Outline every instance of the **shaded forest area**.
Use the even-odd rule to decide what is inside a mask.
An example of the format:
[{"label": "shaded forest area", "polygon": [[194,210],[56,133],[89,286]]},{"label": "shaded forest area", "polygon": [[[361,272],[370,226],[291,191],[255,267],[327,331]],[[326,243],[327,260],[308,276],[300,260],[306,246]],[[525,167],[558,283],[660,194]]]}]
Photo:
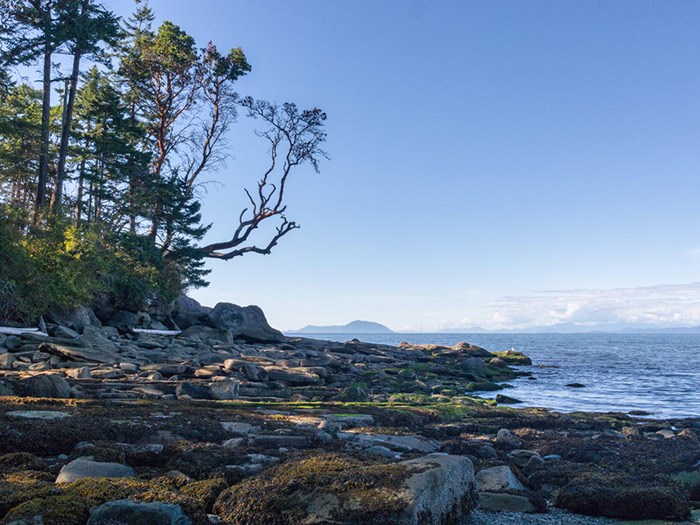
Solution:
[{"label": "shaded forest area", "polygon": [[[167,21],[155,28],[155,17],[147,2],[137,0],[134,14],[124,21],[96,0],[0,0],[0,321],[34,322],[46,311],[102,301],[130,311],[171,302],[189,287],[206,286],[205,258],[227,260],[250,253],[269,254],[281,238],[300,226],[286,215],[285,190],[290,175],[298,166],[309,163],[316,171],[323,152],[325,113],[317,108],[302,110],[292,103],[278,104],[237,94],[235,82],[252,71],[242,49],[221,50],[211,42],[202,48],[180,27]],[[244,190],[249,205],[231,215],[230,235],[216,243],[201,243],[210,226],[202,223],[202,181],[223,171],[230,146],[230,132],[239,116],[256,119],[261,126],[257,134],[270,146],[256,187]]]}]

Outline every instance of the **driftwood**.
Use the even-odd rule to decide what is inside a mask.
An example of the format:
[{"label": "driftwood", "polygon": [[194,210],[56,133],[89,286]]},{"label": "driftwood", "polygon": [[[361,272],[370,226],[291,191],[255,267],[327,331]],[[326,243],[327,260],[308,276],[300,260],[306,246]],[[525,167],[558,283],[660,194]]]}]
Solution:
[{"label": "driftwood", "polygon": [[140,333],[158,335],[162,335],[166,336],[171,335],[173,336],[178,335],[182,332],[179,330],[158,330],[144,329],[134,328],[132,331],[136,333]]},{"label": "driftwood", "polygon": [[31,333],[33,335],[38,335],[40,336],[49,337],[48,333],[43,332],[38,328],[26,328],[4,327],[0,327],[0,334],[9,335],[19,335],[27,333]]}]

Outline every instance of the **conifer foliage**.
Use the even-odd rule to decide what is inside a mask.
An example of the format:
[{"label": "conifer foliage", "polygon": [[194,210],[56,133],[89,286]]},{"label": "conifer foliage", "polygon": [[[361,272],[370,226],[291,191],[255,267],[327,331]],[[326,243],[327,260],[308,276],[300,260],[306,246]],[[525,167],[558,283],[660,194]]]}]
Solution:
[{"label": "conifer foliage", "polygon": [[[222,50],[210,41],[202,48],[179,26],[167,20],[155,28],[153,13],[145,0],[136,0],[135,13],[123,21],[97,0],[0,0],[0,246],[0,318],[29,319],[49,308],[70,307],[98,296],[130,309],[142,308],[155,301],[168,301],[189,287],[206,285],[205,258],[231,259],[248,253],[269,254],[282,237],[299,226],[286,215],[285,189],[291,174],[298,166],[309,163],[315,170],[323,157],[325,113],[317,108],[302,110],[292,103],[278,104],[238,95],[235,82],[252,71],[242,48]],[[264,125],[257,135],[269,143],[269,157],[254,189],[242,189],[249,203],[229,226],[231,235],[216,242],[202,243],[210,225],[202,224],[202,181],[223,175],[233,128],[240,114]],[[26,70],[37,70],[41,78],[27,80]]]}]

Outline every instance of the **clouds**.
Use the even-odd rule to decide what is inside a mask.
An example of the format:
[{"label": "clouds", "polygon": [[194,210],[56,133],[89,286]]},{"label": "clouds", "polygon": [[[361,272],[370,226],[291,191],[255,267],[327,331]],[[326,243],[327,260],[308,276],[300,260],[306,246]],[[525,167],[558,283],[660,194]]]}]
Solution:
[{"label": "clouds", "polygon": [[642,324],[663,327],[700,325],[700,282],[694,283],[630,288],[600,289],[551,290],[536,292],[528,296],[507,296],[496,300],[473,315],[475,323],[489,329],[514,329],[570,323],[582,326],[595,327],[618,324]]}]

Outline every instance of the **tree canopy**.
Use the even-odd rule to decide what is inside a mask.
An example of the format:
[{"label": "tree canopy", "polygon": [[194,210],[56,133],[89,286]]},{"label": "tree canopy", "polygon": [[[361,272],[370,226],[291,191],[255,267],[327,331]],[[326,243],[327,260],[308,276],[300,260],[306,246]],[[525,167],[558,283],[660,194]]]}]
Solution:
[{"label": "tree canopy", "polygon": [[[136,0],[136,10],[128,20],[121,20],[97,0],[0,0],[0,241],[6,248],[3,258],[21,262],[22,272],[0,269],[0,315],[31,316],[50,306],[69,306],[99,293],[133,308],[173,298],[188,287],[206,285],[205,258],[227,260],[250,253],[269,254],[282,237],[300,226],[287,216],[286,189],[291,174],[304,163],[318,169],[323,152],[325,113],[317,108],[301,109],[292,103],[279,104],[237,94],[236,81],[253,71],[241,47],[223,50],[210,41],[202,48],[180,27],[169,20],[154,28],[154,16],[146,1]],[[233,128],[240,115],[263,124],[257,134],[268,143],[269,153],[254,188],[241,189],[250,203],[233,217],[228,238],[202,244],[210,225],[202,223],[200,186],[204,177],[223,173]],[[42,81],[38,90],[17,74],[17,66],[39,66]],[[38,303],[28,299],[33,284],[52,282],[55,290]],[[89,272],[91,278],[81,282],[77,275]]]}]

